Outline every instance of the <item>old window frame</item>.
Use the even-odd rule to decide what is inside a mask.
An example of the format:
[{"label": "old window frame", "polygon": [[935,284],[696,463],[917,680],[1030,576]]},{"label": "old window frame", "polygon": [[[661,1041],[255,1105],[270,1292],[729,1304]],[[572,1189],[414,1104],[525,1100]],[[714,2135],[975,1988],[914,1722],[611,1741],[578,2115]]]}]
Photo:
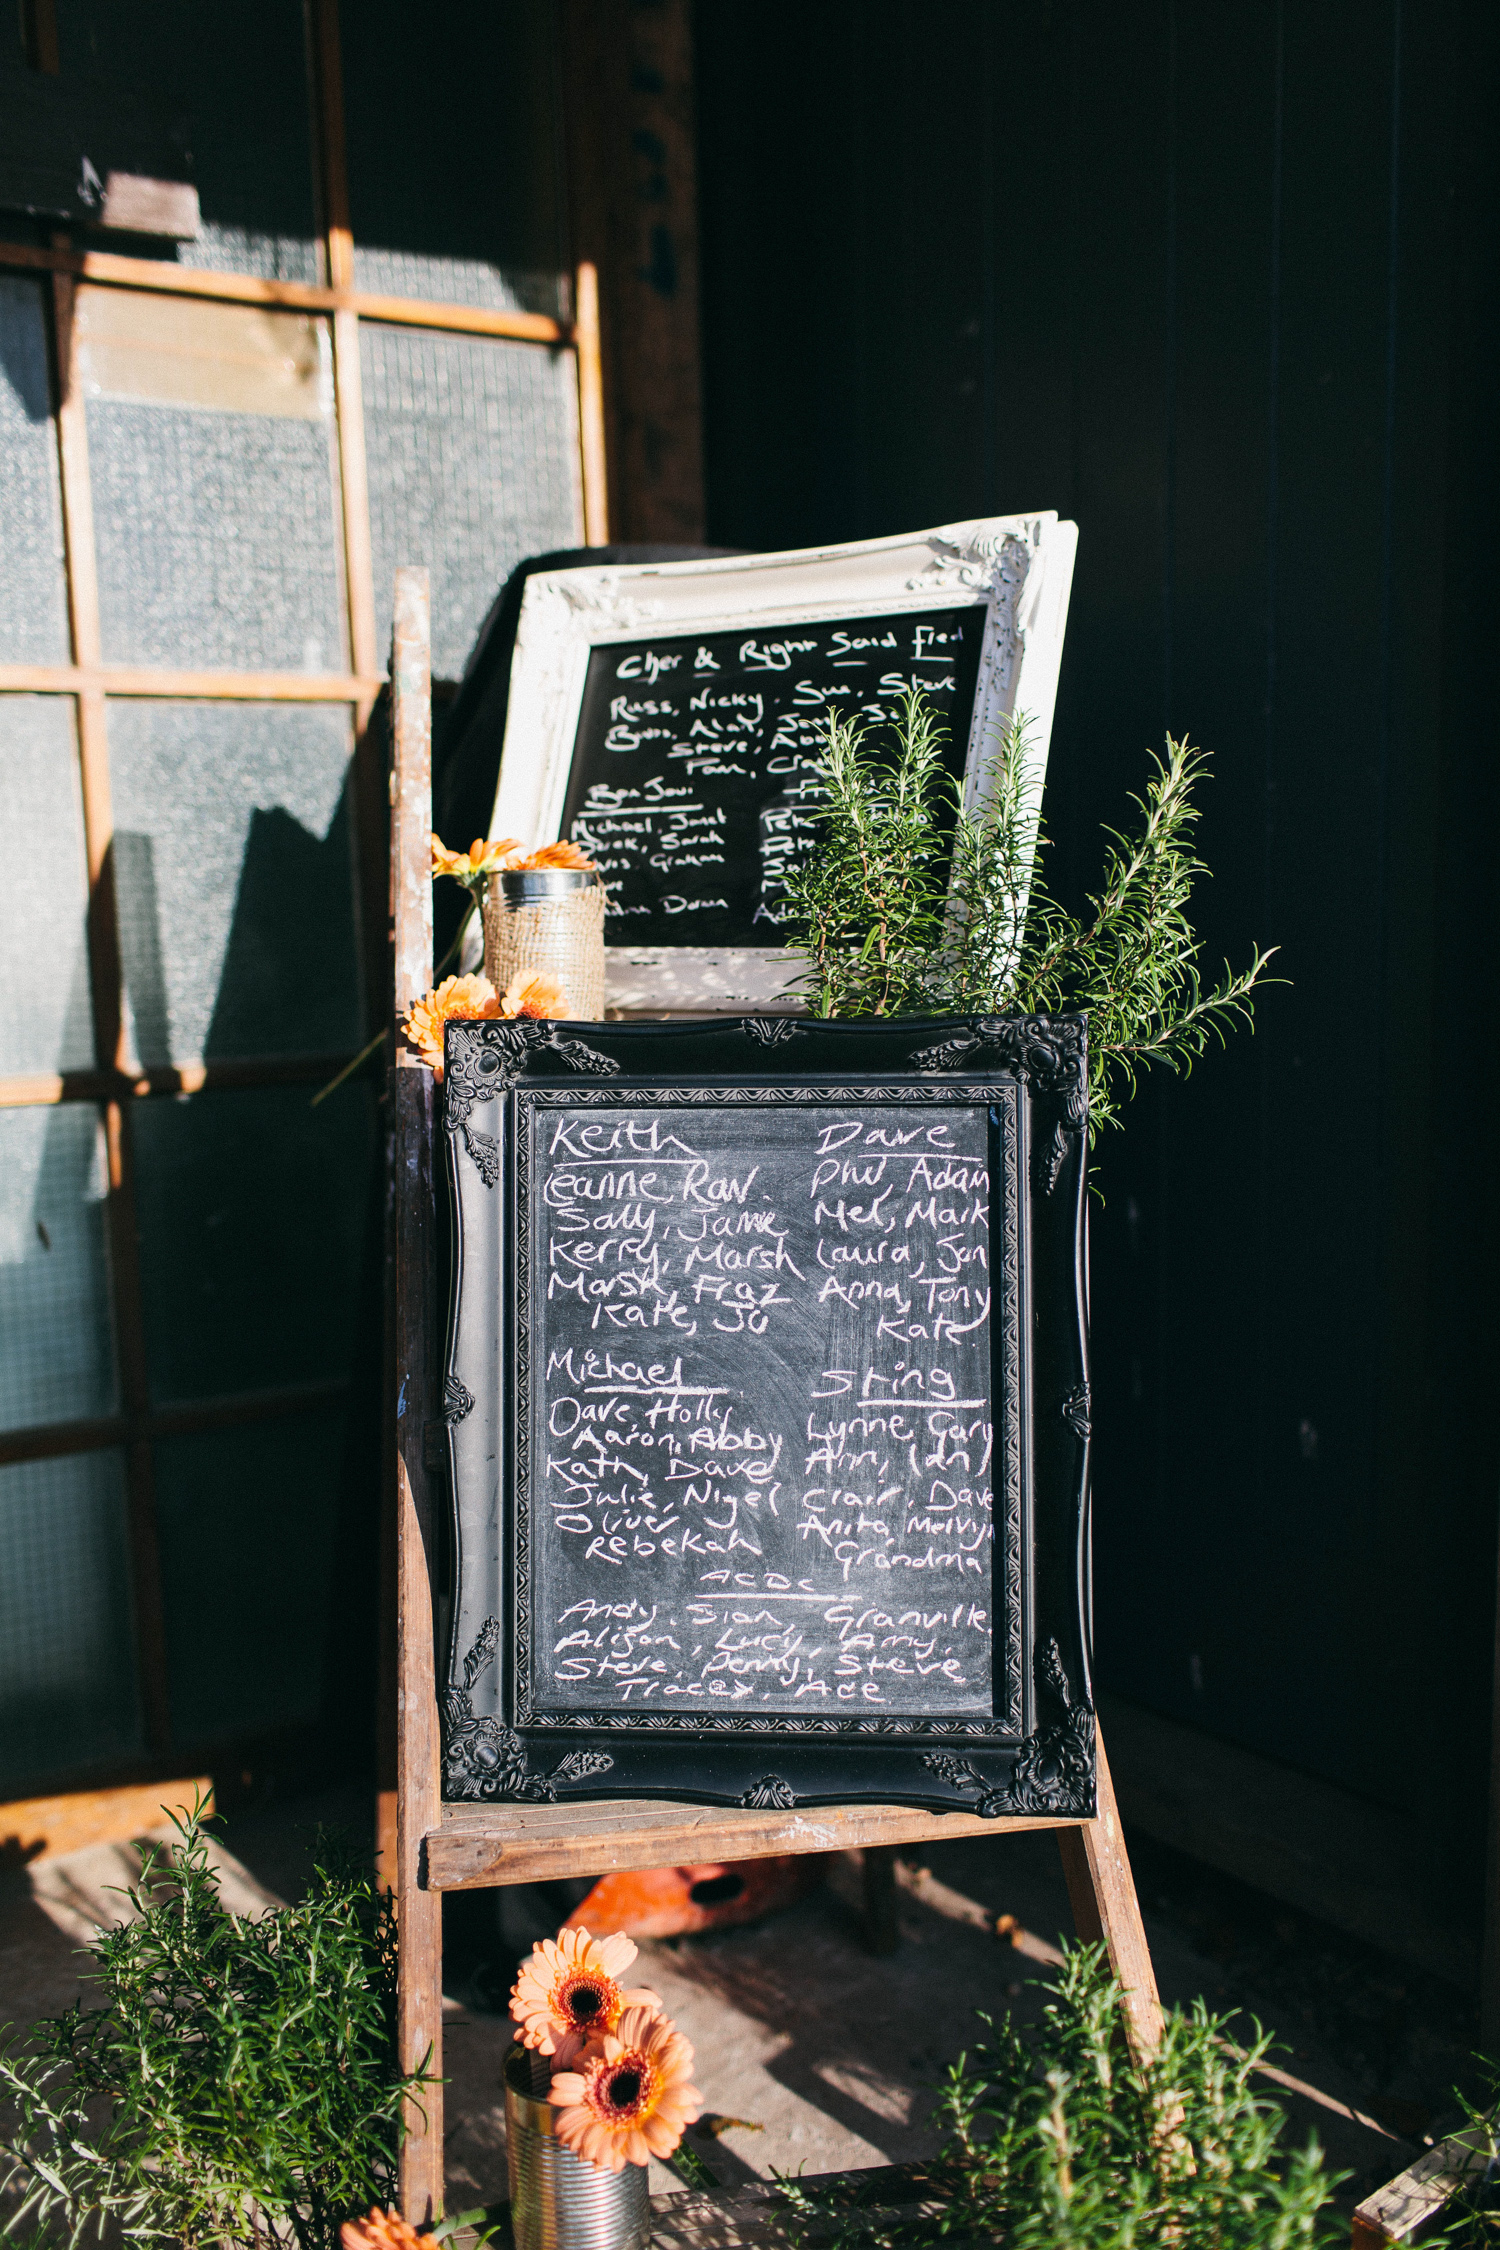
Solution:
[{"label": "old window frame", "polygon": [[[102,1114],[107,1158],[107,1243],[120,1382],[116,1413],[0,1431],[0,1466],[114,1448],[125,1450],[131,1586],[144,1755],[109,1770],[145,1776],[190,1759],[199,1746],[172,1730],[152,1450],[159,1439],[293,1415],[344,1400],[344,1381],[289,1385],[161,1407],[150,1398],[132,1144],[132,1112],[142,1101],[203,1091],[319,1084],[352,1059],[346,1054],[272,1053],[144,1068],[130,1052],[123,999],[121,941],[113,878],[108,698],[345,705],[353,718],[357,882],[368,1031],[384,1025],[388,930],[384,752],[371,740],[370,717],[387,676],[378,636],[360,363],[361,321],[474,337],[506,339],[573,355],[577,383],[583,537],[590,546],[608,541],[597,273],[587,264],[575,272],[572,320],[356,290],[345,151],[338,0],[309,0],[310,100],[320,200],[323,285],[271,280],[76,248],[63,236],[50,246],[0,241],[0,270],[35,273],[49,287],[71,659],[66,665],[0,664],[0,695],[66,696],[74,704],[88,884],[87,947],[96,1054],[93,1068],[0,1076],[0,1109],[88,1103]],[[84,398],[71,376],[78,285],[325,315],[330,324],[349,669],[317,673],[168,668],[104,663]]]}]

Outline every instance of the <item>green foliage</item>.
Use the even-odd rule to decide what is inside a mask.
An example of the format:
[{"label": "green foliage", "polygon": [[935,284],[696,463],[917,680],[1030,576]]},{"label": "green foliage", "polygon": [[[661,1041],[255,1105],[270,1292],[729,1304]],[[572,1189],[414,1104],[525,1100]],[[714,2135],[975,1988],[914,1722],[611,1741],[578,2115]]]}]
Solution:
[{"label": "green foliage", "polygon": [[427,2079],[400,2073],[395,2036],[396,1931],[390,1903],[344,1845],[320,1833],[315,1876],[303,1903],[241,1920],[224,1908],[208,1856],[200,1807],[177,1825],[181,1840],[144,1854],[140,1885],[129,1893],[137,1919],[101,1935],[91,1950],[103,2006],[75,2007],[0,2050],[0,2178],[14,2200],[5,2231],[76,2244],[91,2224],[135,2242],[179,2241],[188,2246],[251,2240],[332,2250],[341,2220],[386,2198],[394,2179],[405,2093]]},{"label": "green foliage", "polygon": [[1251,989],[1262,981],[1271,952],[1255,949],[1250,967],[1204,988],[1188,906],[1194,881],[1208,871],[1192,851],[1196,787],[1207,771],[1205,753],[1168,737],[1166,758],[1154,757],[1132,835],[1107,829],[1103,883],[1081,919],[1064,910],[1041,883],[1039,861],[1045,846],[1023,719],[1012,723],[984,780],[989,802],[978,812],[964,809],[961,788],[942,766],[942,733],[921,694],[913,689],[903,702],[893,752],[876,748],[860,721],[833,715],[808,810],[820,829],[814,849],[788,876],[784,935],[808,954],[807,994],[812,1013],[827,1016],[1089,1012],[1091,1133],[1114,1122],[1143,1071],[1156,1064],[1183,1071],[1237,1021],[1252,1022]]},{"label": "green foliage", "polygon": [[862,2210],[847,2193],[783,2179],[782,2190],[804,2234],[815,2228],[820,2250],[916,2250],[942,2243],[996,2244],[1006,2250],[1152,2250],[1329,2250],[1348,2235],[1328,2213],[1333,2185],[1315,2142],[1290,2154],[1280,2149],[1281,2109],[1252,2091],[1251,2077],[1270,2044],[1264,2037],[1243,2052],[1227,2038],[1227,2020],[1195,2008],[1167,2014],[1161,2046],[1145,2065],[1132,2059],[1122,2035],[1121,1990],[1108,1971],[1103,1946],[1069,1948],[1039,2025],[1025,2033],[1006,2020],[991,2042],[959,2057],[942,2083],[937,2112],[946,2136],[921,2213]]}]

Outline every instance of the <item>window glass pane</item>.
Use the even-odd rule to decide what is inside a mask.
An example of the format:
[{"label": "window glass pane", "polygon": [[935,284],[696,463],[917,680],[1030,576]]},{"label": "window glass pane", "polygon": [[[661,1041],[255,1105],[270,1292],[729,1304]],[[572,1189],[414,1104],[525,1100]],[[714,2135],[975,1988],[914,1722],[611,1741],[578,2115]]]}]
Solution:
[{"label": "window glass pane", "polygon": [[99,235],[101,246],[208,268],[315,282],[321,277],[315,235],[305,32],[302,1],[298,0],[57,0],[62,93],[71,96],[72,114],[91,118],[96,169],[153,170],[153,163],[132,154],[132,140],[146,151],[161,145],[181,152],[176,172],[197,187],[202,222],[196,238],[174,241],[146,236]]},{"label": "window glass pane", "polygon": [[313,1719],[319,1711],[329,1638],[330,1576],[346,1418],[337,1413],[283,1418],[160,1442],[155,1449],[155,1487],[165,1609],[169,1686],[174,1737],[182,1743]]},{"label": "window glass pane", "polygon": [[105,1223],[106,1173],[99,1117],[91,1105],[72,1104],[0,1110],[0,1427],[13,1428],[104,1415],[116,1407]]},{"label": "window glass pane", "polygon": [[433,668],[438,677],[459,677],[481,624],[505,578],[522,557],[582,543],[575,361],[571,353],[530,345],[361,323],[361,344],[376,597],[383,646],[389,639],[395,568],[406,563],[425,565],[431,573]]},{"label": "window glass pane", "polygon": [[62,664],[70,661],[57,448],[52,412],[45,285],[29,279],[0,273],[0,661]]},{"label": "window glass pane", "polygon": [[87,875],[75,733],[75,707],[71,697],[9,697],[0,699],[0,961],[4,966],[5,994],[0,1013],[0,1073],[27,1073],[91,1067],[94,1057],[86,941]]},{"label": "window glass pane", "polygon": [[115,864],[129,1021],[137,1054],[147,1066],[203,1056],[350,1051],[360,1043],[348,790],[352,724],[345,706],[112,699],[109,705]]},{"label": "window glass pane", "polygon": [[330,336],[327,322],[307,315],[87,286],[77,296],[75,376],[86,398],[103,646],[106,661],[188,667],[340,671],[346,663]]},{"label": "window glass pane", "polygon": [[351,1370],[371,1212],[374,1113],[367,1087],[351,1084],[313,1110],[309,1086],[215,1093],[141,1102],[132,1114],[149,1371],[154,1398],[163,1402],[347,1377]]},{"label": "window glass pane", "polygon": [[141,1736],[132,1634],[123,1455],[112,1451],[0,1467],[0,1790],[19,1795],[32,1783],[50,1786],[65,1771],[139,1751]]},{"label": "window glass pane", "polygon": [[364,0],[341,13],[347,150],[356,285],[363,290],[492,307],[541,311],[555,317],[565,310],[560,274],[568,262],[562,243],[556,36],[551,0],[455,0],[423,17],[422,69],[411,69],[410,14],[400,0]]}]

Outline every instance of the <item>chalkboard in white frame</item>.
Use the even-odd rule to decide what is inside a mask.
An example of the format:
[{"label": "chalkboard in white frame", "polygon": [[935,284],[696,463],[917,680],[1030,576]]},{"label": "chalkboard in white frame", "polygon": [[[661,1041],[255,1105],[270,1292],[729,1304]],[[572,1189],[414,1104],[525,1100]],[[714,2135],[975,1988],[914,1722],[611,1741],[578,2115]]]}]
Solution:
[{"label": "chalkboard in white frame", "polygon": [[[505,739],[491,832],[541,843],[569,830],[602,862],[613,887],[606,962],[610,1006],[624,1010],[786,1007],[800,963],[776,937],[774,895],[778,841],[797,820],[789,795],[815,755],[814,727],[829,700],[889,720],[901,682],[944,683],[933,636],[966,644],[943,706],[970,809],[980,809],[1003,727],[1018,711],[1029,720],[1028,803],[1040,810],[1077,538],[1075,525],[1047,513],[977,519],[877,541],[702,561],[538,572],[527,580],[514,653]],[[697,708],[708,701],[742,710],[709,717]],[[760,694],[710,693],[731,680]],[[579,788],[585,766],[597,785]]]}]

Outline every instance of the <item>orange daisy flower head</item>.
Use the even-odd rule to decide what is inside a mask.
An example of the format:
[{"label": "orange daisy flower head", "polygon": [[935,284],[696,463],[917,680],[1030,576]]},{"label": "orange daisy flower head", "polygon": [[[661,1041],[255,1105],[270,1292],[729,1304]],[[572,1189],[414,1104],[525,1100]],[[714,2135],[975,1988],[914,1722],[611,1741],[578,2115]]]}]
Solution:
[{"label": "orange daisy flower head", "polygon": [[560,840],[539,847],[528,853],[510,860],[507,865],[514,871],[556,869],[584,872],[596,872],[596,864],[572,841]]},{"label": "orange daisy flower head", "polygon": [[383,2210],[373,2205],[367,2218],[343,2222],[340,2232],[343,2250],[419,2250],[427,2250],[423,2236],[392,2209]]},{"label": "orange daisy flower head", "polygon": [[499,1000],[497,1012],[503,1018],[525,1017],[539,1019],[567,1018],[570,1012],[569,998],[565,987],[557,980],[543,974],[521,972],[514,977]]},{"label": "orange daisy flower head", "polygon": [[622,2013],[616,2029],[588,2047],[573,2070],[554,2075],[551,2088],[556,2136],[580,2157],[606,2171],[621,2171],[627,2163],[645,2164],[652,2155],[665,2159],[678,2147],[685,2126],[700,2115],[703,2099],[691,2080],[694,2048],[666,2017],[631,2006]]},{"label": "orange daisy flower head", "polygon": [[466,854],[449,851],[435,832],[430,836],[433,876],[445,875],[459,883],[481,900],[490,875],[500,867],[511,863],[512,856],[520,849],[519,840],[514,838],[495,840],[475,839]]},{"label": "orange daisy flower head", "polygon": [[450,1020],[478,1020],[495,1017],[502,1012],[492,984],[482,975],[450,976],[410,1007],[402,1025],[407,1039],[440,1082],[443,1074],[443,1026]]},{"label": "orange daisy flower head", "polygon": [[637,1946],[622,1933],[597,1941],[584,1929],[563,1927],[557,1940],[540,1940],[522,1968],[511,1994],[511,2013],[523,2044],[546,2055],[554,2055],[567,2034],[580,2032],[588,2037],[613,2031],[627,2008],[639,2007],[649,2014],[661,2010],[658,1996],[644,1988],[625,1990],[617,1980],[637,1955]]}]

